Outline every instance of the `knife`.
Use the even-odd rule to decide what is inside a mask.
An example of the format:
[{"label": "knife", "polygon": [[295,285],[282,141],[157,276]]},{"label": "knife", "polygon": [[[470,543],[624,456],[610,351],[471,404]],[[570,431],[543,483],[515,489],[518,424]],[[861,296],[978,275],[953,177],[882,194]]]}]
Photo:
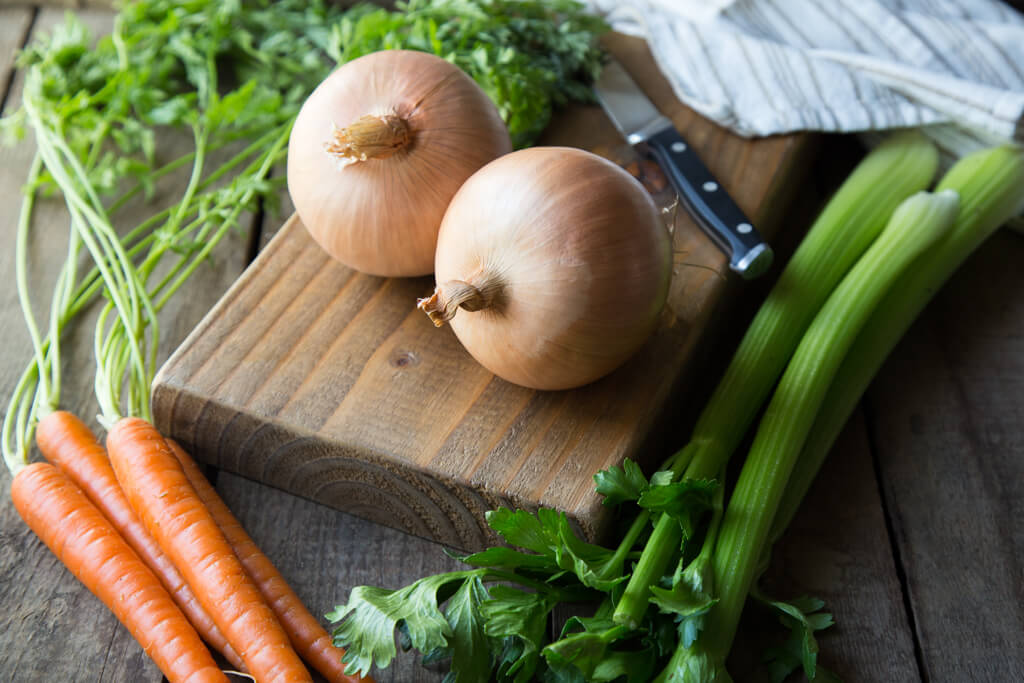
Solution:
[{"label": "knife", "polygon": [[594,86],[594,91],[600,104],[616,127],[632,146],[645,145],[648,151],[664,170],[682,202],[697,223],[730,258],[729,267],[747,280],[765,273],[773,261],[773,250],[762,239],[753,225],[708,170],[669,119],[660,113],[617,61],[612,60],[604,65],[601,76]]}]

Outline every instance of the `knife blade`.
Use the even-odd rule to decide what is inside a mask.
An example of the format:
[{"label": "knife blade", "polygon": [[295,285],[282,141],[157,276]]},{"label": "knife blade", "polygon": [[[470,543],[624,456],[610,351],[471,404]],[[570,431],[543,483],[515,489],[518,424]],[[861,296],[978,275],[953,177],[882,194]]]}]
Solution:
[{"label": "knife blade", "polygon": [[601,76],[594,86],[594,92],[603,109],[628,142],[635,147],[645,147],[651,156],[661,165],[683,204],[696,222],[729,257],[730,268],[747,280],[765,273],[773,261],[773,250],[763,240],[747,217],[720,185],[668,118],[659,112],[622,66],[613,59],[604,65]]}]

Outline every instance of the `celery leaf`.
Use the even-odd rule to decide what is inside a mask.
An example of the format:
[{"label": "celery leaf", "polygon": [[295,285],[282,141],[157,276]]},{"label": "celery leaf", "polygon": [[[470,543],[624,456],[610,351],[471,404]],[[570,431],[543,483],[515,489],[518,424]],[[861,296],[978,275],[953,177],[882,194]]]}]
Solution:
[{"label": "celery leaf", "polygon": [[503,546],[496,546],[468,555],[454,555],[458,560],[474,566],[498,568],[532,570],[553,573],[559,570],[552,555],[525,553]]},{"label": "celery leaf", "polygon": [[684,569],[676,569],[671,590],[655,586],[651,587],[651,601],[663,612],[674,614],[677,618],[679,635],[682,646],[687,648],[691,646],[703,628],[705,616],[718,600],[712,596],[711,581],[712,573],[710,563],[707,558],[699,556]]},{"label": "celery leaf", "polygon": [[358,586],[352,589],[347,604],[339,607],[325,616],[333,623],[338,624],[333,631],[333,643],[347,649],[345,658],[349,671],[357,671],[365,675],[374,664],[381,668],[388,666],[396,654],[394,635],[396,627],[401,623],[412,647],[424,652],[446,647],[454,631],[438,607],[438,591],[455,582],[459,582],[461,591],[465,582],[476,578],[477,571],[453,572],[426,577],[398,590],[391,590],[370,586]]},{"label": "celery leaf", "polygon": [[684,479],[684,480],[657,485],[653,485],[643,492],[638,501],[639,506],[651,511],[666,514],[679,522],[685,539],[691,538],[695,530],[694,520],[698,520],[704,512],[712,508],[714,494],[719,485],[716,481],[703,479]]},{"label": "celery leaf", "polygon": [[[617,558],[612,550],[586,542],[577,536],[565,514],[548,508],[541,508],[534,514],[521,510],[512,511],[506,508],[500,508],[487,513],[488,524],[510,544],[535,552],[558,568],[573,573],[584,586],[607,592],[626,578],[622,572],[621,558]],[[522,560],[525,566],[543,567],[542,559],[528,556]],[[492,553],[492,557],[498,557],[500,553]]]},{"label": "celery leaf", "polygon": [[614,643],[630,632],[628,626],[616,624],[609,619],[588,620],[577,620],[576,623],[584,625],[584,631],[566,635],[545,647],[542,653],[549,666],[556,671],[563,671],[570,667],[577,669],[586,681],[611,681],[625,675],[630,683],[641,683],[649,679],[653,672],[654,658],[650,647],[640,650],[612,650]]},{"label": "celery leaf", "polygon": [[557,601],[542,593],[527,592],[499,584],[490,587],[490,598],[478,606],[484,621],[486,634],[503,642],[503,650],[499,656],[496,671],[498,680],[511,680],[515,683],[525,683],[531,679],[538,666],[540,649],[545,642],[548,616]]},{"label": "celery leaf", "polygon": [[817,663],[818,645],[814,633],[832,626],[834,622],[830,613],[820,611],[825,604],[822,600],[810,597],[803,597],[786,602],[767,599],[756,590],[751,593],[759,600],[779,612],[779,620],[789,631],[789,635],[781,645],[766,649],[765,657],[772,683],[781,683],[794,671],[801,667],[808,680],[829,683],[839,680],[837,676]]},{"label": "celery leaf", "polygon": [[451,670],[446,680],[451,679],[452,683],[474,683],[488,679],[491,671],[491,662],[489,642],[484,630],[483,618],[480,613],[480,604],[491,597],[479,576],[472,576],[463,582],[447,603],[445,614],[452,631],[448,646],[443,652],[451,657]]},{"label": "celery leaf", "polygon": [[613,466],[606,470],[598,471],[593,477],[596,484],[596,491],[604,496],[603,504],[609,506],[619,505],[624,502],[637,500],[649,486],[648,482],[641,469],[635,462],[629,459],[625,459],[621,467]]}]

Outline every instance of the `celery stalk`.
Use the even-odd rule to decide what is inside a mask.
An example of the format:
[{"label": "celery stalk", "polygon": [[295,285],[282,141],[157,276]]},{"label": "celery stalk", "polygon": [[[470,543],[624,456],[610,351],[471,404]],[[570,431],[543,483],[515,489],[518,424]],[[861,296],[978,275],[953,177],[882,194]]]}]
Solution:
[{"label": "celery stalk", "polygon": [[[689,479],[720,478],[725,466],[812,319],[839,280],[884,227],[898,204],[931,183],[939,162],[937,148],[918,131],[906,131],[892,136],[867,155],[836,192],[799,246],[750,325],[729,366],[700,417],[688,446],[672,457],[668,465],[677,477],[685,470]],[[614,621],[625,624],[638,624],[648,606],[649,587],[661,578],[672,556],[664,550],[680,546],[680,531],[670,518],[659,520],[616,608]]]},{"label": "celery stalk", "polygon": [[959,214],[949,234],[932,248],[927,258],[903,275],[875,311],[842,364],[821,408],[790,481],[773,526],[773,539],[777,539],[790,522],[826,455],[870,382],[892,349],[937,290],[975,249],[998,228],[1024,208],[1024,146],[1008,145],[977,152],[961,159],[947,172],[938,185],[938,190],[952,189],[960,194]]},{"label": "celery stalk", "polygon": [[756,315],[722,378],[694,428],[693,440],[706,444],[687,470],[687,475],[696,478],[714,476],[721,470],[783,369],[805,330],[835,286],[883,229],[896,207],[908,197],[930,185],[938,165],[938,151],[919,131],[908,131],[893,136],[868,155],[849,176],[815,222]]},{"label": "celery stalk", "polygon": [[935,194],[920,192],[900,205],[882,233],[838,285],[806,331],[790,361],[769,404],[725,512],[713,557],[714,579],[719,603],[708,613],[705,630],[694,647],[673,658],[683,672],[689,667],[686,660],[692,657],[710,662],[712,670],[722,667],[730,648],[737,624],[786,483],[833,378],[857,334],[894,282],[914,261],[950,229],[957,214],[958,198],[956,191],[948,190]]}]

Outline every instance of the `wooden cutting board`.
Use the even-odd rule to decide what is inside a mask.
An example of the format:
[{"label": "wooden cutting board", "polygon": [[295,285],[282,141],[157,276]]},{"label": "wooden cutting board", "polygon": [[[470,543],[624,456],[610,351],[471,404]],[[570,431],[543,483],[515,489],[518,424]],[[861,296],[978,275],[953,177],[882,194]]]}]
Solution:
[{"label": "wooden cutting board", "polygon": [[[599,537],[608,519],[593,488],[592,473],[632,457],[649,469],[668,454],[663,449],[643,448],[644,440],[682,420],[676,401],[685,387],[687,363],[728,289],[738,286],[723,256],[682,211],[673,210],[674,197],[656,166],[635,157],[597,106],[577,106],[558,115],[542,142],[587,148],[615,159],[641,178],[663,208],[674,232],[675,264],[670,296],[658,331],[631,361],[608,377],[580,389],[556,392],[529,391],[492,376],[468,355],[448,328],[436,329],[414,303],[433,289],[432,278],[387,279],[360,274],[328,259],[293,216],[169,360],[155,380],[152,401],[157,427],[185,445],[198,459],[334,507],[462,549],[476,549],[494,540],[484,521],[484,512],[501,505],[531,509],[544,505],[565,511],[589,538]],[[606,43],[660,110],[669,115],[720,181],[769,239],[776,232],[788,198],[810,161],[811,138],[796,135],[746,141],[703,119],[675,99],[642,40],[610,35]]]}]

